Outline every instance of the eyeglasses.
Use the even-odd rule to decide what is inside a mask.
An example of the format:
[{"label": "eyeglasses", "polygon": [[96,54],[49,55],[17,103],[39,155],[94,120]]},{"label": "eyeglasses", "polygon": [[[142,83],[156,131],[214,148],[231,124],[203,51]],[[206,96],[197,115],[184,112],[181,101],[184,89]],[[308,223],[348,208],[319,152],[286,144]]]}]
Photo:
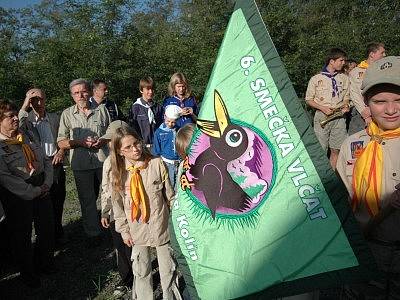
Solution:
[{"label": "eyeglasses", "polygon": [[121,151],[127,152],[133,149],[133,148],[140,149],[142,148],[142,142],[140,141],[138,141],[130,145],[126,146],[123,148],[121,148]]},{"label": "eyeglasses", "polygon": [[75,91],[77,92],[73,92],[72,94],[73,96],[86,95],[90,93],[87,91]]}]

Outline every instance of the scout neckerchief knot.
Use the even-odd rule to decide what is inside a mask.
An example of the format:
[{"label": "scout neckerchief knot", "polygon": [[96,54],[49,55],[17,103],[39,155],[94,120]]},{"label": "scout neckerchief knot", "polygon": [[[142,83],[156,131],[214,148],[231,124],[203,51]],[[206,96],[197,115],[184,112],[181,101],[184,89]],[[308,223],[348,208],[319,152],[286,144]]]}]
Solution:
[{"label": "scout neckerchief knot", "polygon": [[358,65],[358,67],[365,69],[367,69],[369,65],[367,61],[365,60],[363,61],[361,61]]},{"label": "scout neckerchief knot", "polygon": [[321,74],[326,76],[331,79],[332,83],[332,97],[334,97],[338,95],[339,93],[338,86],[337,88],[337,83],[335,77],[338,73],[339,72],[335,72],[332,74],[328,71],[326,66],[322,69]]},{"label": "scout neckerchief knot", "polygon": [[149,219],[149,213],[148,204],[146,200],[142,179],[140,174],[140,170],[147,168],[148,164],[148,160],[142,165],[137,167],[132,165],[126,169],[131,173],[130,188],[130,193],[132,201],[131,202],[131,221],[138,221],[140,215],[142,223],[147,223]]},{"label": "scout neckerchief knot", "polygon": [[354,211],[362,200],[364,201],[370,215],[374,216],[379,212],[382,181],[382,148],[381,144],[382,140],[392,139],[400,136],[400,128],[393,130],[382,131],[378,127],[375,122],[371,122],[367,128],[367,132],[371,138],[369,142],[358,159],[356,160],[353,172],[353,187],[354,193],[352,201],[352,207]]},{"label": "scout neckerchief knot", "polygon": [[5,140],[6,144],[9,145],[21,145],[22,149],[26,162],[26,168],[29,173],[34,170],[33,162],[37,160],[34,153],[29,145],[24,142],[24,139],[22,134],[18,134],[16,138],[14,139],[9,139]]},{"label": "scout neckerchief knot", "polygon": [[151,108],[154,104],[152,103],[147,103],[149,102],[143,103],[144,102],[145,102],[144,100],[142,101],[142,98],[138,98],[136,102],[135,103],[140,105],[146,108],[147,108],[148,119],[150,124],[154,123],[155,125],[155,117],[153,112]]}]

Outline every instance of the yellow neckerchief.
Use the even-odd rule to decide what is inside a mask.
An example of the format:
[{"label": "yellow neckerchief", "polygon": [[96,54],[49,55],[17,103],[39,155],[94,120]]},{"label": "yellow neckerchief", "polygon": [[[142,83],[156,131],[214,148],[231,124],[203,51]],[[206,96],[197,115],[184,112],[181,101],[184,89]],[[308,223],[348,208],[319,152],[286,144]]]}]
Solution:
[{"label": "yellow neckerchief", "polygon": [[143,223],[147,223],[149,219],[149,212],[148,203],[146,200],[146,196],[145,191],[140,173],[140,170],[146,169],[148,165],[148,161],[145,161],[144,165],[142,165],[137,167],[132,165],[126,169],[131,173],[130,188],[130,193],[132,201],[131,202],[131,220],[134,221],[134,220],[138,221],[139,217],[140,216]]},{"label": "yellow neckerchief", "polygon": [[33,162],[37,160],[34,153],[29,145],[24,142],[24,139],[22,134],[18,134],[16,138],[14,139],[8,139],[4,140],[7,145],[21,145],[22,149],[26,162],[27,166],[26,165],[27,170],[29,173],[33,170],[34,170]]},{"label": "yellow neckerchief", "polygon": [[367,69],[369,65],[367,61],[365,60],[363,61],[361,61],[358,65],[358,67],[365,69]]},{"label": "yellow neckerchief", "polygon": [[381,131],[375,122],[371,122],[367,128],[367,132],[371,139],[362,153],[357,159],[353,171],[353,180],[352,184],[354,192],[352,202],[352,207],[354,211],[362,201],[364,202],[368,211],[371,216],[375,216],[379,212],[380,206],[380,201],[382,185],[382,180],[383,158],[381,142],[384,140],[400,137],[400,128],[393,130]]}]

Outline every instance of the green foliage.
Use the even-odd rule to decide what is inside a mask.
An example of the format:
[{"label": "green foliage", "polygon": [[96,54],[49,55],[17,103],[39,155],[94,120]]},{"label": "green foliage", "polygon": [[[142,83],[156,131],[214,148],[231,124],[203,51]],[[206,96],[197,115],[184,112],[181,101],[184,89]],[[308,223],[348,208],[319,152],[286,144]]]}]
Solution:
[{"label": "green foliage", "polygon": [[[201,100],[233,7],[233,1],[165,0],[159,1],[111,0],[93,0],[89,1],[71,0],[43,1],[38,5],[20,10],[10,10],[0,9],[0,97],[18,101],[22,100],[27,89],[34,86],[42,87],[47,93],[49,110],[59,111],[72,104],[68,89],[69,82],[75,78],[104,79],[109,83],[110,96],[126,110],[139,95],[138,81],[145,76],[152,76],[156,83],[156,100],[160,101],[165,97],[170,76],[177,71],[186,73],[196,98]],[[398,55],[400,48],[399,39],[400,1],[378,0],[342,0],[330,1],[270,0],[256,1],[270,34],[299,96],[303,96],[310,77],[322,68],[326,50],[332,47],[343,47],[350,57],[359,60],[363,60],[366,43],[373,41],[385,42],[389,55]]]}]

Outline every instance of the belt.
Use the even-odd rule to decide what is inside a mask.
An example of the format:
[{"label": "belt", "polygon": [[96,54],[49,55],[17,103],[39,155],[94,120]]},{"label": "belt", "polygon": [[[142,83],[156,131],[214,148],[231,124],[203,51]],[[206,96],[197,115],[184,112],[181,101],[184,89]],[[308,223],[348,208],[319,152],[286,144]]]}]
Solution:
[{"label": "belt", "polygon": [[180,165],[179,164],[180,161],[178,160],[174,160],[168,159],[162,156],[161,155],[162,160],[167,163],[176,165]]},{"label": "belt", "polygon": [[383,246],[392,247],[399,247],[400,249],[400,241],[389,241],[373,238],[372,239],[368,239],[368,243],[369,242]]}]

